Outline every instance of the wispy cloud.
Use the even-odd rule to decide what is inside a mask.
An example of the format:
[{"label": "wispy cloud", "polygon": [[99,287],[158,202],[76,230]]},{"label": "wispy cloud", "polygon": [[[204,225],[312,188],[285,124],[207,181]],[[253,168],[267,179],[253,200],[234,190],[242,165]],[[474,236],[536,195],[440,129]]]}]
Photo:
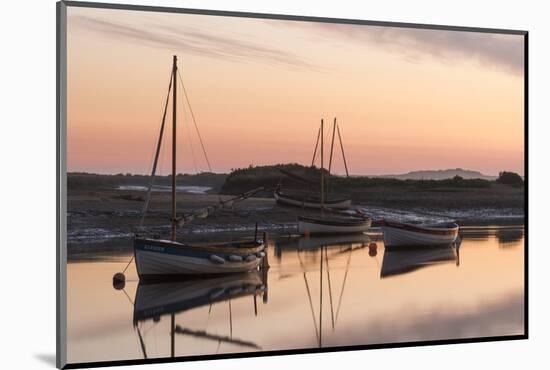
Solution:
[{"label": "wispy cloud", "polygon": [[298,56],[286,51],[252,42],[227,36],[216,35],[207,31],[190,26],[162,24],[151,20],[130,24],[116,21],[81,15],[76,15],[70,18],[70,26],[104,35],[112,39],[119,38],[156,48],[175,50],[181,50],[185,52],[207,57],[252,62],[262,62],[290,68],[302,68],[310,70],[320,70],[319,67]]},{"label": "wispy cloud", "polygon": [[[350,43],[357,43],[369,45],[401,55],[404,60],[414,63],[428,57],[439,59],[445,62],[455,62],[467,59],[476,60],[482,64],[492,66],[514,74],[522,74],[524,67],[524,45],[523,36],[517,35],[421,29],[374,26],[367,26],[312,22],[293,22],[287,21],[277,23],[281,26],[298,27],[305,32],[313,34],[327,41]],[[265,21],[273,25],[278,24],[271,21]]]}]

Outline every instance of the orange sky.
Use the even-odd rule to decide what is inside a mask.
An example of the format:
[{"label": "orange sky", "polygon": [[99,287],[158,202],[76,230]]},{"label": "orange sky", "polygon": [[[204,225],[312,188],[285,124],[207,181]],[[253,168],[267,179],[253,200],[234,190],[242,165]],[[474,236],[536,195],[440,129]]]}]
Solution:
[{"label": "orange sky", "polygon": [[[169,80],[173,53],[178,55],[180,69],[214,172],[227,172],[232,168],[289,162],[310,163],[320,119],[330,122],[337,116],[343,137],[348,165],[352,174],[389,174],[425,169],[467,168],[493,175],[502,170],[524,173],[523,36],[253,19],[209,16],[78,8],[68,8],[68,170],[104,173],[149,173]],[[208,170],[179,88],[178,172],[192,172]],[[161,174],[168,174],[170,145],[167,139],[160,167]],[[340,156],[335,159],[335,172],[344,173]]]}]

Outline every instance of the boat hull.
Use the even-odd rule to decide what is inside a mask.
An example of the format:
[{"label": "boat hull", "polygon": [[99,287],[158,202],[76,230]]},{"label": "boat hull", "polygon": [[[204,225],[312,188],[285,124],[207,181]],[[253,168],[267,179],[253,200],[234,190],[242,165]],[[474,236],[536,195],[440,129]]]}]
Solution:
[{"label": "boat hull", "polygon": [[413,247],[434,246],[439,246],[451,244],[457,239],[459,228],[455,223],[454,226],[446,228],[428,227],[421,227],[414,225],[384,222],[381,227],[383,235],[384,243],[385,247],[405,247],[409,246]]},{"label": "boat hull", "polygon": [[[291,197],[286,196],[282,193],[275,191],[274,196],[276,202],[280,204],[303,208],[320,209],[321,207],[321,203],[313,200],[302,200]],[[340,199],[342,200],[329,201],[325,201],[323,208],[334,209],[349,209],[351,206],[351,199]]]},{"label": "boat hull", "polygon": [[[226,247],[200,247],[190,246],[174,242],[143,238],[135,238],[134,243],[134,251],[136,267],[140,279],[151,279],[173,277],[184,275],[208,275],[238,273],[250,271],[259,268],[262,258],[259,254],[263,249],[263,243],[258,243],[250,248],[244,248],[240,251],[234,248]],[[243,261],[230,261],[229,256],[240,256]],[[256,258],[250,258],[253,254]],[[217,258],[213,259],[214,254]],[[220,263],[221,259],[225,262]]]},{"label": "boat hull", "polygon": [[367,231],[371,225],[371,219],[347,221],[339,221],[318,219],[302,217],[298,217],[298,233],[306,235],[311,234],[317,235],[320,234],[344,234],[361,233]]}]

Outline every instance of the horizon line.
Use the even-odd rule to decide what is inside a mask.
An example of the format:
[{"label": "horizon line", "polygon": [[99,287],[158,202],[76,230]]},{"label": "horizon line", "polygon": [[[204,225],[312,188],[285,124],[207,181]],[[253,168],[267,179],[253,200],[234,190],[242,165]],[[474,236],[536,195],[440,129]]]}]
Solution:
[{"label": "horizon line", "polygon": [[[460,168],[430,169],[417,169],[399,173],[365,174],[358,174],[350,173],[349,176],[352,177],[356,176],[371,177],[396,176],[400,176],[418,172],[433,172],[456,171],[466,171],[477,172],[485,177],[498,177],[500,172],[514,172],[523,177],[526,175],[512,170],[504,170],[500,171],[496,174],[487,174],[475,169],[468,169],[458,167]],[[91,172],[79,170],[67,170],[67,174],[86,174],[90,175],[113,176],[121,175],[124,176],[142,176],[151,177],[150,173],[146,174],[142,173],[124,172],[119,172],[115,171],[111,172]],[[202,171],[194,173],[184,172],[178,172],[175,176],[193,176],[203,174],[228,175],[236,170],[245,169],[250,167],[242,167],[240,168],[236,168],[226,172],[210,171]],[[160,175],[156,173],[155,177],[171,177],[171,174]],[[281,164],[272,165],[252,166],[252,168],[259,167],[276,166]],[[340,174],[330,173],[335,176],[345,176],[345,174]],[[310,168],[311,166],[301,166]]]}]

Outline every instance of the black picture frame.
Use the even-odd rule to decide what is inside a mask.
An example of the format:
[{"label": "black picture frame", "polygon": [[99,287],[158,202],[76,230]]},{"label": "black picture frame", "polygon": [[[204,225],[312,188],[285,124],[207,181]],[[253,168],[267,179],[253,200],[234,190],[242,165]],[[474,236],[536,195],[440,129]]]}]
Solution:
[{"label": "black picture frame", "polygon": [[[529,134],[529,99],[528,95],[529,79],[529,31],[523,30],[501,29],[377,21],[321,17],[212,10],[91,2],[61,1],[56,3],[57,35],[57,47],[56,80],[57,146],[56,166],[57,185],[56,190],[57,218],[56,293],[57,308],[56,313],[57,334],[56,339],[56,363],[58,368],[65,369],[164,363],[255,357],[349,351],[390,348],[425,346],[518,340],[529,339],[529,222],[528,218],[529,192]],[[66,221],[67,213],[66,144],[67,58],[66,50],[67,46],[66,39],[67,35],[66,12],[69,7],[125,10],[143,12],[177,13],[215,16],[317,22],[437,30],[520,35],[524,37],[524,190],[524,315],[524,335],[491,336],[485,337],[419,341],[331,347],[319,349],[315,348],[220,354],[174,357],[74,363],[66,363],[67,297],[66,287],[67,281],[67,258]]]}]

